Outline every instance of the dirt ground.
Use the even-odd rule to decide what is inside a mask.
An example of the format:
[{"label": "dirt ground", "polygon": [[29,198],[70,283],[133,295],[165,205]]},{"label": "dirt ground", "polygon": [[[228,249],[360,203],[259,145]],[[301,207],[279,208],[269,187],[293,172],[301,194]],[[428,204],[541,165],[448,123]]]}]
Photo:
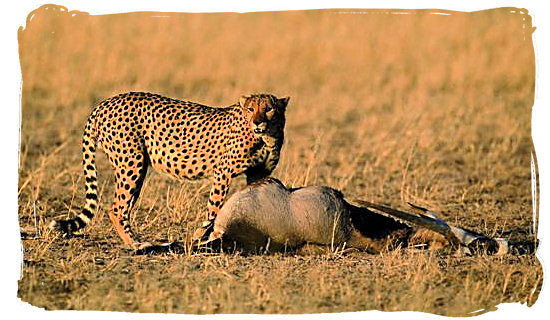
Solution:
[{"label": "dirt ground", "polygon": [[[23,254],[23,264],[18,296],[32,305],[50,310],[61,309],[175,313],[307,313],[373,310],[410,310],[455,316],[483,313],[504,302],[519,302],[531,307],[537,300],[543,280],[541,264],[533,254],[467,256],[446,251],[424,251],[409,247],[374,255],[341,248],[295,253],[198,252],[187,249],[140,256],[122,245],[107,216],[113,191],[113,174],[104,153],[98,154],[100,209],[91,224],[74,238],[62,238],[46,229],[51,218],[74,215],[84,201],[80,148],[81,131],[93,105],[102,99],[129,90],[149,91],[210,105],[231,105],[242,95],[262,91],[291,98],[287,113],[286,139],[280,162],[273,175],[289,186],[330,185],[348,196],[406,209],[408,201],[439,212],[446,221],[495,237],[532,241],[536,240],[536,216],[533,211],[531,159],[535,156],[530,133],[535,81],[535,62],[530,15],[513,8],[468,13],[416,11],[406,15],[372,10],[327,10],[239,14],[223,13],[214,14],[138,13],[95,16],[48,5],[31,13],[24,29],[19,30],[20,58],[23,78],[21,143],[18,198]],[[209,181],[177,181],[150,171],[132,217],[133,228],[144,240],[185,242],[205,216]],[[246,185],[242,177],[237,179],[233,191]]]}]

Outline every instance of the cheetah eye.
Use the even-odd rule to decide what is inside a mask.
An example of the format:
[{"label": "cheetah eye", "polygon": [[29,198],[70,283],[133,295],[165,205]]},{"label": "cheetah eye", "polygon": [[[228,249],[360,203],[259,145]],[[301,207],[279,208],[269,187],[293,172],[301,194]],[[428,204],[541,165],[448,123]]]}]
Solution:
[{"label": "cheetah eye", "polygon": [[250,112],[254,112],[255,111],[254,107],[249,107],[246,109]]}]

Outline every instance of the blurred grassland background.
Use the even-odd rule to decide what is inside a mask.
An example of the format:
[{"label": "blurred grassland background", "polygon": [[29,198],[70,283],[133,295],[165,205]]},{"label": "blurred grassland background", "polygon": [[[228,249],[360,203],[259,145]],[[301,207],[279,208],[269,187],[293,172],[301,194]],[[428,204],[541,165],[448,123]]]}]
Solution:
[{"label": "blurred grassland background", "polygon": [[[542,269],[535,256],[471,257],[393,251],[377,256],[358,253],[339,254],[334,252],[304,257],[292,255],[263,255],[244,257],[237,253],[208,256],[172,254],[141,258],[124,251],[106,215],[113,192],[113,176],[104,155],[98,158],[101,209],[83,236],[65,240],[48,233],[45,227],[51,218],[76,212],[84,201],[80,159],[81,130],[95,102],[128,90],[149,91],[210,105],[230,105],[245,93],[264,92],[291,97],[287,115],[286,140],[281,160],[274,174],[289,186],[328,185],[342,190],[348,198],[360,198],[405,208],[407,201],[434,209],[450,222],[493,236],[535,237],[531,177],[531,109],[534,101],[535,69],[531,19],[525,10],[506,8],[469,13],[438,11],[339,10],[195,14],[147,12],[94,16],[50,4],[32,12],[18,34],[23,81],[19,181],[19,213],[24,253],[23,277],[19,286],[19,296],[34,305],[54,309],[84,309],[153,312],[232,313],[250,312],[271,313],[333,312],[367,310],[413,310],[460,316],[479,309],[490,310],[500,302],[535,303],[542,281]],[[133,229],[146,240],[184,240],[203,219],[209,182],[181,183],[151,172],[133,214]],[[234,188],[241,188],[245,182],[239,178]]]}]

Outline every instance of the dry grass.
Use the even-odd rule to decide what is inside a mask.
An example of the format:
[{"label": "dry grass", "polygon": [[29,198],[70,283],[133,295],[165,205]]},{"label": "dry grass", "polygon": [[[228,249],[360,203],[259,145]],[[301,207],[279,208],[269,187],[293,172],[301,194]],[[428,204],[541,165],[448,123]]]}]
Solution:
[{"label": "dry grass", "polygon": [[[415,310],[447,315],[463,315],[480,309],[489,310],[501,302],[535,303],[542,284],[542,268],[535,256],[469,257],[404,250],[375,255],[343,251],[307,255],[281,254],[244,256],[237,252],[208,255],[188,252],[137,257],[123,248],[105,214],[113,191],[111,169],[102,153],[98,160],[101,204],[100,213],[80,237],[65,240],[48,233],[45,227],[52,217],[74,213],[83,202],[79,143],[84,122],[94,102],[125,90],[146,90],[213,105],[228,105],[244,94],[263,91],[292,96],[288,111],[287,138],[280,163],[274,174],[288,185],[325,184],[342,190],[350,198],[361,198],[402,208],[407,200],[434,209],[451,222],[494,236],[533,237],[530,118],[534,95],[535,66],[530,17],[507,9],[437,16],[421,10],[409,15],[331,10],[243,14],[169,14],[170,18],[155,18],[149,13],[97,16],[71,12],[52,6],[35,11],[19,37],[23,81],[21,145],[19,176],[19,215],[24,251],[23,279],[19,281],[19,296],[33,305],[50,309],[70,309],[202,313],[297,313],[369,310]],[[182,184],[151,172],[136,207],[132,224],[139,235],[148,240],[184,240],[203,217],[209,181]],[[244,181],[239,179],[235,187],[243,187]]]}]

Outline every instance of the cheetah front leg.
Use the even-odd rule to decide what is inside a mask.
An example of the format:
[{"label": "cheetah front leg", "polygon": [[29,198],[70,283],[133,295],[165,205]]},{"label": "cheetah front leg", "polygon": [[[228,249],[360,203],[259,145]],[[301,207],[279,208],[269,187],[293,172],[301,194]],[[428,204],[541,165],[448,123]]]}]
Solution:
[{"label": "cheetah front leg", "polygon": [[223,170],[215,170],[212,187],[211,188],[208,203],[208,213],[207,220],[203,222],[203,226],[194,232],[192,240],[202,242],[207,239],[210,240],[214,240],[218,238],[215,234],[211,234],[213,230],[214,221],[223,204],[231,183],[232,177],[230,173]]}]

